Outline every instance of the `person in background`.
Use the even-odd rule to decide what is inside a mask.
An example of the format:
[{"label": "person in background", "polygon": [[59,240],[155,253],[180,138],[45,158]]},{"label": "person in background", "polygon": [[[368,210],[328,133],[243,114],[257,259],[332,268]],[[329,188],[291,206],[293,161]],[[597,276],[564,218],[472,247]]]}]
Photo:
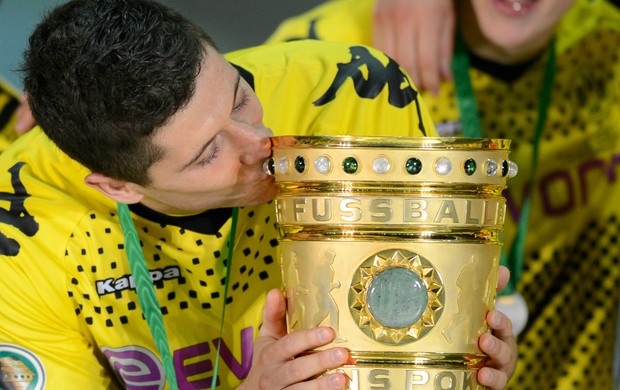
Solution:
[{"label": "person in background", "polygon": [[0,78],[0,153],[18,137],[20,133],[15,130],[15,126],[17,122],[17,111],[20,109],[21,103],[17,93],[5,81]]},{"label": "person in background", "polygon": [[[455,25],[454,0],[440,0],[436,1],[416,0],[376,0],[373,11],[372,30],[372,45],[383,51],[398,62],[410,75],[418,88],[437,94],[441,81],[451,80],[452,76],[450,66],[454,45],[454,29]],[[620,7],[620,0],[610,0],[615,6]],[[511,3],[518,7],[523,2],[515,1]]]},{"label": "person in background", "polygon": [[[524,1],[448,0],[434,3],[430,16],[443,5],[448,17],[427,20],[425,29],[393,23],[393,30],[407,28],[416,45],[427,37],[435,43],[447,38],[437,32],[450,29],[450,10],[453,6],[456,22],[453,58],[450,62],[451,79],[445,77],[445,68],[437,67],[435,80],[444,79],[435,91],[421,91],[440,136],[477,136],[512,139],[511,155],[521,170],[506,192],[508,211],[504,234],[505,262],[511,269],[512,293],[498,300],[499,307],[512,315],[514,327],[519,334],[519,363],[509,386],[513,389],[610,389],[613,385],[613,368],[620,290],[620,252],[617,240],[620,223],[620,182],[617,178],[620,158],[620,35],[620,11],[609,2],[601,0]],[[394,34],[382,30],[391,23],[373,24],[379,5],[373,0],[333,0],[303,14],[284,21],[268,42],[309,38],[365,44],[373,44],[373,37]],[[397,20],[424,19],[402,13],[391,15]],[[421,53],[413,63],[420,66]],[[420,2],[412,1],[407,3],[412,7]]]},{"label": "person in background", "polygon": [[[371,135],[381,127],[394,136],[436,136],[432,121],[410,79],[381,52],[359,45],[311,41],[250,48],[222,56],[208,36],[188,20],[160,4],[145,0],[72,0],[57,7],[44,18],[31,35],[23,66],[25,93],[38,127],[16,140],[0,156],[0,329],[0,368],[11,374],[1,378],[0,387],[68,389],[154,388],[333,389],[345,388],[347,377],[334,369],[349,361],[348,351],[336,346],[308,356],[301,352],[331,343],[335,330],[324,326],[287,334],[279,264],[275,209],[271,202],[279,187],[263,167],[271,152],[272,129],[284,135]],[[490,358],[478,374],[480,383],[492,389],[502,389],[516,365],[516,345],[509,319],[498,311],[490,311],[486,318],[494,332],[480,336],[479,345]],[[342,63],[354,61],[353,54],[362,51],[373,65],[373,88],[381,93],[362,97],[349,83],[333,87]],[[314,104],[327,91],[334,93],[332,100]],[[506,283],[507,273],[503,271],[500,286]]]}]

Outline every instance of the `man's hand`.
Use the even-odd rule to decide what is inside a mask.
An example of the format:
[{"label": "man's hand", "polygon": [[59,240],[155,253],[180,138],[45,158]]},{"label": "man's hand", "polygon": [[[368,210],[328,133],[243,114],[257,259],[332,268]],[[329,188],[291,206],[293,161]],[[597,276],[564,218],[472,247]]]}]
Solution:
[{"label": "man's hand", "polygon": [[[324,376],[325,371],[337,368],[348,362],[349,358],[348,350],[341,348],[333,348],[298,357],[305,351],[329,344],[335,338],[335,333],[331,328],[320,327],[287,334],[285,317],[286,313],[286,302],[281,291],[275,289],[268,292],[266,305],[263,311],[263,324],[254,347],[254,355],[252,369],[246,381],[238,388],[243,390],[256,389],[341,389],[348,383],[345,375],[337,372]],[[487,315],[487,321],[493,333],[484,333],[479,340],[480,349],[490,357],[487,363],[478,373],[478,382],[492,390],[502,390],[515,369],[517,357],[517,348],[510,321],[506,316],[497,311],[490,311]],[[498,291],[505,287],[509,278],[509,271],[504,267],[500,267],[498,281]]]},{"label": "man's hand", "polygon": [[517,345],[515,336],[513,334],[510,320],[501,312],[493,310],[488,313],[486,319],[488,324],[492,330],[492,334],[486,333],[481,336],[479,340],[479,346],[482,351],[488,355],[489,359],[485,364],[478,372],[477,376],[479,383],[491,390],[499,390],[504,389],[515,369],[517,360]]},{"label": "man's hand", "polygon": [[[485,319],[492,330],[492,334],[486,333],[479,338],[479,347],[484,353],[488,355],[488,359],[484,367],[479,370],[477,376],[478,382],[490,390],[503,390],[514,371],[517,363],[517,346],[516,337],[513,335],[511,322],[508,317],[498,311],[494,310],[488,313]],[[504,289],[509,279],[509,272],[506,267],[500,266],[499,270],[498,285],[498,290]]]},{"label": "man's hand", "polygon": [[263,322],[258,338],[255,343],[252,368],[246,380],[239,388],[247,390],[260,389],[274,390],[279,389],[343,389],[347,383],[346,375],[338,372],[323,376],[326,371],[340,367],[349,360],[349,352],[343,348],[332,348],[306,355],[298,356],[305,351],[326,345],[333,341],[336,333],[331,328],[319,327],[287,334],[286,319],[286,304],[285,299],[281,291],[274,289],[267,294],[266,304],[263,313]]},{"label": "man's hand", "polygon": [[373,46],[383,51],[398,62],[409,73],[417,88],[429,91],[434,94],[438,94],[440,82],[451,78],[450,64],[452,57],[454,38],[455,20],[453,0],[376,0],[373,16]]}]

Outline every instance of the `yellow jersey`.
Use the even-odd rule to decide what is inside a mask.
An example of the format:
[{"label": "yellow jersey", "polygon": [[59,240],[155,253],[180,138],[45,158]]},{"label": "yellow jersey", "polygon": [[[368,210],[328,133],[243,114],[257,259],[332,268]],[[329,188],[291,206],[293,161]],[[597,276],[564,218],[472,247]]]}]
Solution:
[{"label": "yellow jersey", "polygon": [[[129,267],[115,202],[83,183],[88,170],[61,152],[38,128],[17,139],[0,157],[0,276],[0,353],[0,388],[57,389],[167,389],[161,359],[141,310]],[[240,384],[250,371],[254,339],[258,334],[266,291],[281,286],[275,211],[272,203],[260,206],[240,208],[232,259],[227,259],[231,222],[231,209],[210,210],[194,216],[174,217],[158,213],[138,204],[130,207],[161,310],[180,389],[206,389],[211,387],[217,348],[221,341],[218,388],[230,389]],[[427,110],[408,77],[382,53],[360,45],[307,41],[252,48],[226,55],[255,90],[265,110],[264,122],[278,134],[371,135],[377,133],[406,136],[436,135]],[[231,270],[223,333],[219,334],[227,265]],[[356,89],[355,79],[369,88]]]}]

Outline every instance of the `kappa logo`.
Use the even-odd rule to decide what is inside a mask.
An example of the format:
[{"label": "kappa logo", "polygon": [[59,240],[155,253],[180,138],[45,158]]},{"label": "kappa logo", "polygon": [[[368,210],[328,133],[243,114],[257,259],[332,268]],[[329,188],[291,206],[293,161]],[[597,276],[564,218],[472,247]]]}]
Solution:
[{"label": "kappa logo", "polygon": [[44,367],[40,359],[32,352],[16,345],[6,344],[0,344],[0,389],[11,390],[41,390],[45,388],[46,376]]},{"label": "kappa logo", "polygon": [[351,78],[357,95],[362,98],[375,99],[383,90],[386,85],[388,89],[388,101],[390,105],[399,108],[403,108],[415,101],[421,131],[425,134],[419,101],[419,93],[413,86],[404,72],[394,60],[386,56],[388,62],[386,66],[365,47],[361,46],[353,46],[349,48],[351,56],[350,63],[337,63],[338,71],[333,82],[325,93],[312,103],[316,106],[322,106],[335,99],[338,91],[349,77]]},{"label": "kappa logo", "polygon": [[[389,62],[386,66],[365,47],[361,46],[353,46],[349,48],[351,56],[350,63],[337,63],[338,71],[334,80],[329,88],[320,98],[312,103],[316,106],[321,106],[335,99],[337,92],[348,78],[352,79],[357,95],[363,98],[375,99],[380,93],[387,84],[389,94],[388,98],[390,105],[401,108],[406,106],[416,99],[418,94],[398,64],[392,59],[388,57]],[[363,73],[363,68],[367,68],[367,76]],[[403,83],[407,84],[405,88],[400,88]]]},{"label": "kappa logo", "polygon": [[[136,287],[134,277],[131,275],[125,275],[116,279],[114,278],[110,278],[96,281],[96,284],[98,295],[101,296],[118,292],[129,289],[135,289]],[[150,276],[153,282],[165,281],[173,279],[179,279],[181,275],[180,267],[175,266],[172,266],[161,269],[149,270]]]}]

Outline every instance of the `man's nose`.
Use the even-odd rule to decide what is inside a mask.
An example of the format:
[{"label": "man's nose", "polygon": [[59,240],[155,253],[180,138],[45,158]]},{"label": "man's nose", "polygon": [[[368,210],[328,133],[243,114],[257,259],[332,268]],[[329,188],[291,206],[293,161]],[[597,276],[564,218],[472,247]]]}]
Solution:
[{"label": "man's nose", "polygon": [[243,136],[239,140],[239,145],[237,145],[242,152],[241,155],[241,162],[247,165],[262,164],[264,160],[271,155],[271,144],[270,137],[272,134],[268,128],[262,127],[256,128],[249,126],[242,130]]}]

